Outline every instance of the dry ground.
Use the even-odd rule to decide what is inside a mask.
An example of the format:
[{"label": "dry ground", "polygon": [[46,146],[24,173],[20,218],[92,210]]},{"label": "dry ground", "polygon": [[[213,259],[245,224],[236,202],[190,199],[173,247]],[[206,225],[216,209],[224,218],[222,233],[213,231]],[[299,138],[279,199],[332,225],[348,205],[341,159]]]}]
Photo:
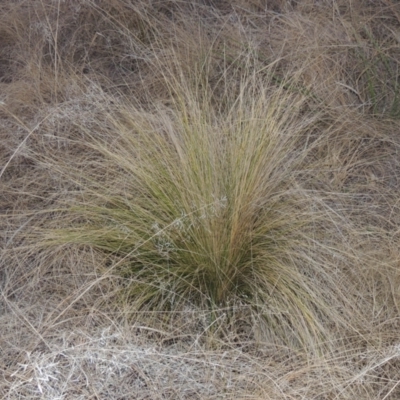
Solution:
[{"label": "dry ground", "polygon": [[[160,1],[144,0],[4,0],[0,6],[0,394],[2,399],[356,399],[400,399],[400,274],[399,233],[400,155],[400,4],[394,0],[231,0]],[[265,78],[265,95],[276,89],[287,101],[283,115],[285,131],[306,132],[277,163],[270,175],[281,177],[286,191],[302,201],[285,203],[293,213],[282,217],[286,227],[297,216],[313,216],[306,228],[308,248],[293,251],[298,239],[290,238],[290,260],[301,260],[297,283],[303,278],[311,299],[323,299],[330,309],[299,303],[303,287],[289,286],[294,294],[284,305],[305,311],[292,319],[279,316],[279,300],[271,305],[277,313],[276,327],[260,322],[262,318],[244,300],[214,311],[195,301],[180,304],[176,311],[135,307],[133,298],[120,293],[135,276],[120,275],[115,267],[127,256],[104,246],[89,238],[69,240],[52,240],[75,224],[85,227],[92,221],[89,214],[65,214],[70,204],[112,203],[115,196],[129,200],[133,190],[126,177],[130,167],[123,163],[127,141],[121,133],[128,126],[140,126],[143,132],[160,129],[168,138],[156,144],[168,148],[176,125],[186,110],[199,127],[235,127],[229,103],[235,97],[251,104],[251,97],[243,94],[242,80],[257,76],[256,84],[262,86]],[[165,237],[155,232],[161,262],[169,258]],[[203,100],[212,118],[205,117],[190,101]],[[298,163],[292,173],[284,175],[292,159]],[[107,161],[108,148],[119,156]],[[254,122],[262,119],[256,108]],[[255,98],[263,91],[253,87]],[[276,280],[273,286],[286,293]],[[217,118],[227,115],[229,124]]]}]

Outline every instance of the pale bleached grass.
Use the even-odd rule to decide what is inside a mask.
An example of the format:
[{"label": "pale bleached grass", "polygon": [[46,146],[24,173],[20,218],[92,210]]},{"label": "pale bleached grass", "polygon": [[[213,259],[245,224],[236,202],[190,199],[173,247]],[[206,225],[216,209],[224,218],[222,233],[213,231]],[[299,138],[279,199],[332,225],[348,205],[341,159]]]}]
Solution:
[{"label": "pale bleached grass", "polygon": [[[177,340],[168,333],[140,324],[122,324],[100,316],[105,311],[96,310],[93,319],[81,312],[82,319],[77,328],[77,312],[72,313],[73,319],[48,330],[45,340],[35,348],[22,346],[36,341],[35,333],[22,333],[17,336],[24,336],[24,341],[20,341],[18,349],[9,346],[8,354],[14,353],[14,362],[3,371],[3,379],[0,388],[5,399],[25,398],[62,399],[97,397],[123,398],[212,399],[228,398],[273,399],[330,398],[351,399],[355,397],[374,398],[371,393],[378,393],[381,398],[395,398],[399,380],[398,368],[400,355],[398,343],[384,346],[375,346],[371,343],[354,341],[352,350],[338,346],[332,354],[321,357],[310,357],[303,353],[295,353],[284,347],[279,349],[267,343],[255,343],[249,338],[238,343],[234,340],[215,341],[212,349],[206,346],[200,330]],[[8,329],[2,337],[2,345],[11,342],[10,334],[15,335],[12,324],[21,327],[21,323],[15,321],[16,314],[10,313],[2,318],[2,323],[6,322]],[[25,316],[29,318],[29,314],[23,309]]]},{"label": "pale bleached grass", "polygon": [[[166,7],[140,2],[130,4],[114,1],[2,3],[0,46],[1,123],[0,128],[0,211],[1,281],[0,390],[2,398],[111,398],[398,399],[400,389],[398,340],[400,296],[399,290],[398,127],[396,95],[398,56],[396,48],[398,21],[394,2],[376,5],[361,1],[329,3],[305,1],[297,5],[281,2],[236,1],[212,7],[170,1]],[[199,264],[213,266],[199,281]]]}]

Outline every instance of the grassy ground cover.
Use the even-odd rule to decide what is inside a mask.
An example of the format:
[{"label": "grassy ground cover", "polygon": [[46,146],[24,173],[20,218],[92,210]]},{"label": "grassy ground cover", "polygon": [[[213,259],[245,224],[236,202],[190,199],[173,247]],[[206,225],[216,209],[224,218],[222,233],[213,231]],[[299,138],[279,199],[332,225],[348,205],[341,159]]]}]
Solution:
[{"label": "grassy ground cover", "polygon": [[399,338],[400,287],[399,252],[399,128],[400,6],[394,1],[277,1],[247,0],[221,1],[94,1],[7,0],[0,5],[0,392],[3,399],[87,399],[396,399],[400,397]]}]

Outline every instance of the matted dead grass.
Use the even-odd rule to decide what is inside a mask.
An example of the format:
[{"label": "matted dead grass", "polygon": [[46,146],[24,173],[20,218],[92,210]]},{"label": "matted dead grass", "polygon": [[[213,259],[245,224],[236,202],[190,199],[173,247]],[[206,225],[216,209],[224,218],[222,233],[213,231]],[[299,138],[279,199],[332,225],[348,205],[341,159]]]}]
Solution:
[{"label": "matted dead grass", "polygon": [[[180,2],[176,1],[7,1],[0,5],[0,392],[3,399],[327,399],[399,399],[400,391],[399,156],[399,69],[400,6],[394,1],[269,1],[253,0]],[[138,275],[117,269],[130,253],[123,248],[152,242],[155,248],[139,246],[129,263],[154,269],[154,288],[173,282],[165,271],[174,262],[196,263],[196,256],[185,257],[188,249],[216,257],[221,242],[205,240],[207,228],[245,230],[246,235],[226,253],[237,255],[249,236],[251,249],[239,259],[253,262],[264,241],[255,241],[268,204],[285,226],[270,244],[271,254],[285,255],[284,273],[290,295],[274,274],[260,276],[274,288],[265,292],[277,302],[260,302],[258,295],[238,291],[240,279],[226,291],[212,291],[213,275],[207,285],[193,279],[181,292],[145,292],[151,280],[131,291]],[[287,154],[278,146],[257,152],[256,135],[236,149],[230,141],[240,141],[232,132],[249,133],[268,125],[289,132]],[[187,220],[191,200],[211,199],[207,184],[217,164],[224,187],[237,188],[222,204],[222,190],[212,211]],[[185,217],[177,216],[168,190],[154,166],[163,165],[186,182],[187,193],[173,196],[188,202]],[[154,221],[127,220],[125,225],[136,233],[127,241],[127,232],[99,229],[94,223],[132,218],[126,207],[138,214],[137,203],[157,214],[159,230],[153,230]],[[270,124],[264,123],[260,92],[279,105]],[[267,182],[285,203],[268,202],[259,188]],[[199,137],[189,147],[186,128],[216,135],[208,142]],[[129,156],[143,142],[141,160],[158,162],[145,166]],[[190,240],[169,228],[185,222]],[[167,244],[166,237],[185,251],[179,257]],[[240,217],[244,209],[251,218],[253,232]],[[266,170],[280,185],[274,186],[261,175]],[[290,222],[302,222],[303,231],[289,230]],[[222,149],[229,149],[232,160],[224,164]],[[143,186],[145,172],[157,185]],[[172,308],[177,293],[187,300]],[[243,89],[255,77],[250,97]],[[148,295],[156,300],[151,307],[142,299]],[[134,140],[129,136],[134,129],[142,135]],[[191,165],[196,174],[187,173],[183,165]],[[152,139],[154,132],[162,132],[163,139]],[[294,313],[285,317],[285,307],[292,307]],[[253,153],[261,160],[254,168]],[[236,175],[225,171],[234,164]],[[214,294],[219,302],[206,303]],[[286,108],[296,105],[297,109],[290,114]],[[254,281],[251,288],[266,288]],[[161,158],[153,159],[155,147]],[[290,203],[289,194],[300,201]]]}]

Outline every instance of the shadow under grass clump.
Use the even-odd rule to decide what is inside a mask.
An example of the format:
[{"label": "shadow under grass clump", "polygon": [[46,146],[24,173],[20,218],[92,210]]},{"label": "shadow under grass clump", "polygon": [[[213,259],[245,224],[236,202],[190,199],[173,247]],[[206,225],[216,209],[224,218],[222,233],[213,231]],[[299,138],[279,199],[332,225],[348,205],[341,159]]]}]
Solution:
[{"label": "shadow under grass clump", "polygon": [[72,243],[94,247],[117,257],[117,261],[105,273],[117,272],[128,282],[122,290],[135,310],[162,310],[177,311],[188,305],[215,310],[236,304],[247,305],[250,309],[249,319],[261,321],[256,329],[263,334],[265,339],[296,346],[318,346],[324,341],[329,341],[329,327],[341,325],[351,318],[352,307],[345,307],[351,291],[351,280],[345,273],[355,258],[345,242],[351,228],[339,205],[335,211],[331,205],[325,204],[323,194],[307,190],[307,180],[314,177],[307,167],[310,152],[325,140],[329,140],[329,132],[317,132],[319,125],[318,113],[307,111],[306,97],[286,91],[283,85],[275,86],[270,79],[253,75],[241,81],[239,95],[230,96],[227,89],[224,111],[214,109],[206,93],[198,95],[182,80],[169,82],[173,104],[168,107],[157,104],[147,111],[130,104],[121,104],[107,116],[107,126],[112,127],[112,137],[84,131],[86,146],[97,154],[97,158],[86,165],[57,165],[57,160],[46,158],[46,163],[68,180],[79,186],[78,195],[71,194],[56,225],[45,231],[43,242],[45,246]]}]

